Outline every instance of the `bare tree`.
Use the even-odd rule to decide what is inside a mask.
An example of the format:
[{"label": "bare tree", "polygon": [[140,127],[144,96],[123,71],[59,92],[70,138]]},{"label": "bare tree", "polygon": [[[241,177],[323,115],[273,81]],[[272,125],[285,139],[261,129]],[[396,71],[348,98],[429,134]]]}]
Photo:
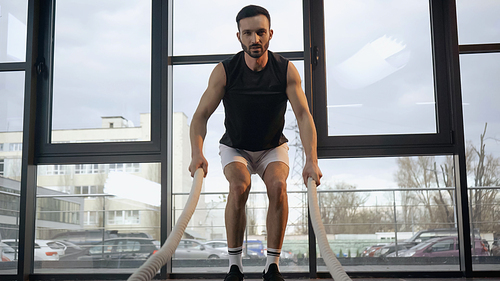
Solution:
[{"label": "bare tree", "polygon": [[[454,223],[453,208],[453,191],[437,191],[431,190],[431,188],[450,187],[453,180],[453,165],[450,165],[452,159],[448,159],[441,165],[439,170],[434,156],[420,156],[415,158],[406,157],[397,159],[397,163],[399,168],[395,175],[399,187],[403,189],[418,188],[421,190],[415,191],[402,191],[403,226],[402,230],[409,230],[408,226],[413,225],[418,206],[422,203],[424,210],[422,216],[426,221],[417,222],[425,228],[448,227]],[[440,171],[442,175],[440,179],[439,175]]]},{"label": "bare tree", "polygon": [[[362,207],[367,200],[369,196],[360,196],[359,193],[353,192],[345,192],[349,190],[355,191],[356,187],[345,183],[340,183],[336,185],[336,189],[342,192],[327,192],[318,194],[318,198],[321,216],[327,233],[363,233],[359,225],[370,221],[365,217],[360,215]],[[329,186],[328,189],[332,189]]]},{"label": "bare tree", "polygon": [[480,228],[481,231],[494,231],[499,232],[500,228],[494,220],[497,220],[495,207],[499,204],[500,198],[498,198],[498,190],[484,187],[496,187],[500,185],[500,158],[486,152],[485,140],[486,140],[487,123],[485,123],[484,131],[480,136],[480,143],[478,147],[475,147],[472,142],[468,142],[468,151],[473,152],[467,155],[469,166],[468,172],[473,176],[474,188],[469,187],[469,200],[471,219],[474,228]]},{"label": "bare tree", "polygon": [[[409,219],[408,213],[415,214],[417,205],[423,204],[425,210],[421,217],[426,220],[418,223],[426,228],[447,227],[454,224],[454,190],[441,190],[435,191],[425,190],[434,187],[455,187],[453,157],[449,156],[438,166],[434,156],[422,156],[414,158],[398,158],[397,163],[399,168],[395,176],[399,187],[403,189],[414,188],[422,189],[416,192],[402,191],[403,218],[407,223]],[[472,141],[468,141],[466,149],[466,166],[469,177],[469,199],[471,220],[474,228],[478,228],[482,231],[500,231],[498,224],[493,222],[498,221],[497,209],[500,201],[498,190],[488,187],[495,187],[500,185],[500,158],[487,153],[485,144],[487,125],[486,123],[480,138],[479,146],[475,147]]]}]

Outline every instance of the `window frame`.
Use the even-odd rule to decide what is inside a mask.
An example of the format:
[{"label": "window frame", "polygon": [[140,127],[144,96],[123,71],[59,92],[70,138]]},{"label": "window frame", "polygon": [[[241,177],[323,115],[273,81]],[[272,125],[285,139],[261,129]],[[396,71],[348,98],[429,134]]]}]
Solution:
[{"label": "window frame", "polygon": [[453,93],[453,88],[450,82],[450,72],[448,67],[450,60],[448,56],[452,47],[448,41],[447,30],[448,26],[443,16],[445,12],[441,1],[429,0],[431,24],[431,39],[433,63],[434,91],[436,106],[436,124],[437,134],[404,134],[328,136],[326,69],[324,13],[323,2],[311,4],[311,13],[316,16],[309,18],[310,26],[305,39],[305,50],[309,50],[306,68],[307,77],[311,77],[311,82],[306,87],[306,93],[310,100],[310,107],[316,124],[318,143],[318,158],[398,156],[409,155],[446,154],[452,154],[456,152],[454,137],[452,106],[450,97]]},{"label": "window frame", "polygon": [[46,3],[45,9],[41,9],[41,15],[46,21],[40,24],[40,38],[41,44],[37,45],[39,55],[35,64],[38,76],[37,86],[38,98],[37,102],[36,151],[36,164],[40,164],[73,163],[103,163],[103,156],[108,156],[107,163],[127,162],[146,162],[161,161],[161,139],[162,131],[166,129],[162,124],[161,116],[163,71],[161,62],[162,54],[162,15],[161,11],[162,1],[158,0],[150,0],[152,4],[151,14],[152,20],[151,41],[151,116],[150,141],[128,141],[80,143],[51,143],[52,129],[52,108],[54,53],[55,19],[56,4],[55,0],[51,0]]}]

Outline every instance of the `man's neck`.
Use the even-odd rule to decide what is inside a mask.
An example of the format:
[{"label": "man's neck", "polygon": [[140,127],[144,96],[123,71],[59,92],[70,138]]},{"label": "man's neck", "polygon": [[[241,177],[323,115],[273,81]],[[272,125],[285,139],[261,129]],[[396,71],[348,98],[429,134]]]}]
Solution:
[{"label": "man's neck", "polygon": [[254,58],[249,55],[245,52],[244,55],[246,64],[251,70],[256,71],[261,71],[266,65],[268,61],[268,52],[266,49],[266,51],[262,56],[258,58]]}]

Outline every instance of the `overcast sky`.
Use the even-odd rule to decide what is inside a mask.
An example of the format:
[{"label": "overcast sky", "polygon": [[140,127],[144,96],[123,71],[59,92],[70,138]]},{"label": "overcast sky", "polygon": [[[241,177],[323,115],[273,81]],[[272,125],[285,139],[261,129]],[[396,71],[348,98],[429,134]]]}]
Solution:
[{"label": "overcast sky", "polygon": [[[420,0],[403,1],[393,0],[375,1],[357,0],[325,1],[327,57],[329,131],[330,135],[406,133],[435,132],[434,92],[429,30],[428,2]],[[102,116],[123,116],[139,126],[139,114],[150,112],[150,77],[151,1],[138,0],[74,1],[57,1],[53,125],[55,129],[100,128]],[[248,1],[198,1],[174,1],[174,55],[234,53],[241,49],[236,37],[235,15]],[[487,150],[500,157],[500,143],[492,138],[500,139],[500,118],[498,112],[500,83],[497,77],[500,72],[500,54],[461,56],[464,108],[467,138],[477,143],[485,122],[488,122]],[[344,181],[362,188],[396,187],[393,174],[397,169],[394,158],[321,160],[325,186]],[[485,1],[458,1],[459,35],[461,43],[500,42],[500,2],[493,0]],[[254,1],[270,10],[274,34],[270,47],[273,51],[303,51],[302,12],[302,1]],[[215,65],[195,65],[174,67],[174,110],[186,114],[189,121],[207,84],[210,73]],[[22,129],[22,101],[24,78],[21,72],[0,74],[0,131],[18,131]],[[210,120],[205,148],[210,165],[210,173],[205,185],[213,191],[227,189],[218,154],[218,142],[224,130],[222,111],[220,107]],[[25,23],[27,17],[21,12],[25,1],[15,1],[16,9],[12,8],[12,1],[0,0],[1,11],[0,24],[1,62],[18,59],[6,54],[6,40],[22,40],[22,36],[8,37],[8,6],[18,21]],[[286,130],[285,134],[291,142],[295,137],[293,130]],[[293,124],[293,113],[287,111],[287,125]],[[299,72],[303,73],[303,62],[295,62]],[[290,159],[293,166],[294,150],[292,146]],[[261,183],[253,185],[258,189],[262,187]]]}]

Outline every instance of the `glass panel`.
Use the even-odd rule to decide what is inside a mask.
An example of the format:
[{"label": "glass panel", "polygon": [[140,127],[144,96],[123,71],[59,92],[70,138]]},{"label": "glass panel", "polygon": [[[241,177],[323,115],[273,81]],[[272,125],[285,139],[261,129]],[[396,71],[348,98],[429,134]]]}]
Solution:
[{"label": "glass panel", "polygon": [[65,170],[64,174],[49,173],[55,167],[51,165],[38,166],[38,176],[36,224],[36,242],[40,247],[35,250],[35,261],[45,261],[41,263],[35,263],[35,273],[52,273],[55,267],[61,273],[116,273],[116,268],[120,268],[120,273],[132,273],[160,246],[160,196],[161,192],[160,179],[160,163],[136,163],[138,168],[134,171],[114,171],[110,168],[117,163],[112,164],[95,164],[98,168],[96,173],[89,169],[76,174],[76,165],[62,165],[59,170]]},{"label": "glass panel", "polygon": [[[320,166],[324,175],[322,183],[318,188],[318,199],[324,223],[332,250],[339,256],[339,260],[347,271],[356,272],[391,271],[453,271],[459,269],[458,252],[456,247],[446,253],[433,251],[431,247],[445,239],[451,239],[455,245],[457,235],[454,203],[453,162],[451,156],[424,156],[415,157],[340,159],[320,160]],[[321,257],[318,261],[319,271],[328,271]]]},{"label": "glass panel", "polygon": [[17,274],[17,263],[18,255],[14,248],[7,244],[10,241],[15,241],[19,234],[19,223],[21,164],[22,154],[22,150],[17,148],[22,147],[23,131],[22,133],[23,117],[24,89],[24,83],[25,71],[17,72],[0,72],[0,117],[0,275],[11,274]]},{"label": "glass panel", "polygon": [[26,25],[27,21],[27,0],[16,1],[0,0],[0,62],[24,62],[26,57],[26,47],[27,29]]},{"label": "glass panel", "polygon": [[[151,1],[132,0],[128,1],[115,0],[111,1],[84,1],[69,0],[56,2],[56,19],[55,28],[52,142],[72,142],[76,140],[85,142],[150,141],[151,70]],[[77,135],[69,136],[64,130],[73,130]]]},{"label": "glass panel", "polygon": [[466,155],[467,159],[468,187],[470,204],[471,228],[475,230],[475,243],[473,265],[474,270],[498,270],[498,256],[500,256],[500,195],[500,117],[497,110],[500,105],[499,87],[500,83],[495,74],[500,71],[500,54],[484,54],[480,55],[464,55],[460,57],[462,81],[462,87],[465,134],[467,145]]},{"label": "glass panel", "polygon": [[[241,50],[241,46],[236,36],[237,29],[236,16],[241,9],[250,3],[241,0],[233,1],[228,0],[220,1],[181,0],[183,1],[174,1],[173,48],[174,55],[194,55],[217,54],[235,53]],[[252,4],[259,5],[267,9],[271,17],[271,29],[275,30],[269,49],[276,52],[291,51],[303,51],[302,1],[297,0],[285,1],[261,1],[253,1]]]},{"label": "glass panel", "polygon": [[430,31],[429,2],[420,0],[402,1],[385,1],[369,2],[357,0],[348,2],[342,1],[325,1],[325,28],[326,38],[328,134],[332,136],[349,135],[414,134],[419,133],[436,133],[436,117]]},{"label": "glass panel", "polygon": [[459,44],[466,44],[491,43],[500,43],[500,21],[498,16],[500,13],[500,2],[493,0],[485,0],[475,1],[457,0],[457,16],[458,22]]},{"label": "glass panel", "polygon": [[[173,192],[173,221],[177,219],[184,207],[192,181],[188,168],[191,158],[189,139],[189,125],[200,98],[207,85],[208,78],[215,65],[193,65],[191,66],[175,66],[173,72],[174,135],[173,146],[174,155]],[[204,154],[209,163],[209,172],[204,181],[203,191],[209,193],[201,197],[194,215],[187,228],[188,237],[195,239],[198,243],[207,243],[209,247],[227,250],[226,233],[224,222],[224,213],[228,189],[228,184],[223,173],[218,151],[219,141],[225,131],[224,124],[224,112],[222,104],[214,113],[209,120],[204,145]],[[305,188],[301,182],[301,175],[304,160],[295,123],[295,118],[289,105],[286,115],[286,123],[284,133],[289,140],[289,155],[291,168],[288,183],[289,197],[289,218],[283,248],[280,268],[282,272],[303,271],[308,271],[307,214],[305,196]],[[265,254],[267,246],[265,220],[268,206],[264,183],[257,175],[253,175],[251,194],[247,203],[247,228],[245,236],[246,245],[243,263],[245,268],[245,272],[262,272]],[[226,272],[228,267],[227,257],[221,253],[222,260],[204,260],[200,265],[200,257],[209,257],[205,254],[197,257],[193,255],[184,258],[177,256],[173,263],[173,271],[177,273],[191,272],[193,266],[197,266],[198,272]],[[304,66],[302,61],[294,63],[302,76]]]}]

